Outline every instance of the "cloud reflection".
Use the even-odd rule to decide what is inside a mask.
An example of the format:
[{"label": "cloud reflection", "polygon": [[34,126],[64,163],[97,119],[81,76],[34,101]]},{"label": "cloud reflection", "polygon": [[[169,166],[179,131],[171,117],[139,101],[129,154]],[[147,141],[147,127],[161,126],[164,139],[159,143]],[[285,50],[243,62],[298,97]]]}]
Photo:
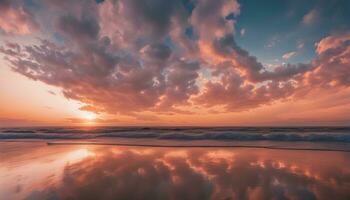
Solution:
[{"label": "cloud reflection", "polygon": [[[83,147],[77,146],[77,148],[70,147],[59,155],[68,162],[61,166],[62,174],[55,183],[40,186],[27,193],[27,199],[175,199],[330,199],[336,197],[336,199],[350,199],[350,171],[347,167],[350,163],[349,154],[336,152],[304,152],[246,149],[193,149],[149,148],[101,147]],[[81,156],[77,159],[67,159],[76,154]],[[46,148],[59,148],[52,146]]]}]

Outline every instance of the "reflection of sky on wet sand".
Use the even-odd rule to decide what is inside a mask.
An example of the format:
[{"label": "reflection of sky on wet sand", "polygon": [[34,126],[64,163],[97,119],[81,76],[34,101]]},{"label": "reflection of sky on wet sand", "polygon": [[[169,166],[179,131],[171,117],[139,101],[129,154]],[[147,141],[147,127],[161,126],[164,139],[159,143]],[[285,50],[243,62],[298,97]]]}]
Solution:
[{"label": "reflection of sky on wet sand", "polygon": [[223,199],[227,198],[238,199],[350,199],[350,153],[334,152],[288,151],[254,149],[182,148],[150,148],[106,146],[84,146],[80,145],[68,146],[47,146],[41,143],[0,143],[0,199],[164,199]]}]

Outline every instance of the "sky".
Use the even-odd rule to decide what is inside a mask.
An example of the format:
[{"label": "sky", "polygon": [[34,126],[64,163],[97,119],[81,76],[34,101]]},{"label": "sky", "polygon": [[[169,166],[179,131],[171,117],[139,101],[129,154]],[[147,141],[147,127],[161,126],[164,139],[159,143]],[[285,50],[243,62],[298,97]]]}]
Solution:
[{"label": "sky", "polygon": [[270,0],[262,1],[254,0],[94,0],[0,0],[0,126],[53,126],[57,125],[78,126],[112,125],[121,126],[309,126],[330,125],[341,126],[350,125],[350,0]]}]

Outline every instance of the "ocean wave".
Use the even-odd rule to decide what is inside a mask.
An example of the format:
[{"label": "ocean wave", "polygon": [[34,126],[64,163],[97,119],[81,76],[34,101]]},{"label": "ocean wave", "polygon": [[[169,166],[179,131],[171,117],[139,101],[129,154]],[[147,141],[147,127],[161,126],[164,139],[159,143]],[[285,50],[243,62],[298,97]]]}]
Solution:
[{"label": "ocean wave", "polygon": [[124,138],[148,138],[168,140],[221,140],[244,141],[260,141],[264,140],[269,141],[296,141],[319,142],[341,142],[350,143],[350,128],[346,127],[282,127],[231,127],[209,128],[183,127],[165,127],[157,128],[121,127],[76,128],[78,127],[69,128],[65,127],[51,127],[49,128],[4,128],[0,129],[0,139],[84,139],[107,138],[113,138],[117,137]]}]

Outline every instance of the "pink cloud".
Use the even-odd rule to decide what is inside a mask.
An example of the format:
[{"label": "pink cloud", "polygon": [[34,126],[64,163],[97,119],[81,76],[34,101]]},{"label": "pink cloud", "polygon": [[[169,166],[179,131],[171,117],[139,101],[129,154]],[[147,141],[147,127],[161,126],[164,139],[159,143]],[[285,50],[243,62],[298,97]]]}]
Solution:
[{"label": "pink cloud", "polygon": [[319,16],[319,11],[317,9],[313,9],[311,10],[306,14],[305,14],[303,18],[302,23],[306,25],[310,25],[314,24],[317,20]]},{"label": "pink cloud", "polygon": [[[234,39],[235,20],[226,19],[226,15],[240,15],[240,5],[234,0],[206,1],[198,1],[192,12],[188,12],[178,1],[167,2],[155,0],[149,2],[152,6],[133,1],[108,1],[98,4],[92,1],[85,3],[82,10],[80,2],[60,3],[55,1],[44,3],[55,15],[47,20],[52,20],[50,28],[46,28],[52,35],[57,34],[62,38],[60,42],[53,40],[39,40],[39,44],[26,46],[12,42],[0,47],[0,51],[11,65],[14,71],[28,77],[60,88],[66,98],[74,99],[87,104],[82,109],[87,111],[125,114],[133,116],[141,116],[139,112],[175,113],[190,114],[183,107],[208,107],[223,106],[226,112],[246,110],[273,103],[274,101],[294,98],[315,88],[335,88],[348,87],[350,82],[349,57],[349,34],[340,34],[321,39],[316,48],[317,56],[308,64],[287,64],[276,67],[273,71],[269,70],[252,55],[237,44]],[[193,38],[183,33],[189,27],[193,29]],[[208,77],[199,76],[201,70],[211,71]],[[286,58],[292,56],[291,52]]]},{"label": "pink cloud", "polygon": [[297,52],[292,51],[292,52],[285,53],[282,57],[283,59],[287,60],[296,55]]},{"label": "pink cloud", "polygon": [[19,3],[21,2],[14,1],[10,1],[6,0],[0,2],[0,30],[1,30],[7,34],[29,34],[38,29],[38,25],[35,21],[32,14]]},{"label": "pink cloud", "polygon": [[336,48],[344,43],[349,41],[350,39],[350,33],[344,33],[346,34],[341,34],[333,35],[323,38],[320,42],[316,44],[316,51],[318,54],[322,54],[323,53],[327,50]]}]

